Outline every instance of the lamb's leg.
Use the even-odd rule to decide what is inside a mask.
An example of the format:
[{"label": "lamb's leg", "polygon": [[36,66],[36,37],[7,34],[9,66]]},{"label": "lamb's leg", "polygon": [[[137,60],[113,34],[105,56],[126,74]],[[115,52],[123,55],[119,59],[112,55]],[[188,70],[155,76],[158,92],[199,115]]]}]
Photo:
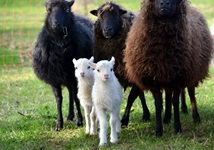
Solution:
[{"label": "lamb's leg", "polygon": [[92,108],[90,115],[90,126],[91,124],[90,129],[90,135],[96,135],[97,131],[97,119],[96,115],[95,108],[93,105]]},{"label": "lamb's leg", "polygon": [[77,111],[76,114],[76,125],[78,126],[82,126],[83,124],[83,119],[80,107],[80,103],[78,98],[77,97],[77,86],[75,86],[71,89],[74,89],[72,91],[72,95],[75,102]]},{"label": "lamb's leg", "polygon": [[188,113],[187,109],[186,100],[185,94],[185,90],[184,88],[181,92],[181,109],[183,113]]},{"label": "lamb's leg", "polygon": [[57,105],[57,109],[58,113],[56,126],[55,130],[58,131],[63,128],[63,123],[62,108],[62,99],[63,99],[62,95],[62,91],[61,86],[52,86],[53,93],[54,93]]},{"label": "lamb's leg", "polygon": [[96,112],[98,113],[96,113],[99,120],[100,127],[100,131],[99,138],[100,136],[100,141],[99,145],[102,146],[106,144],[107,144],[107,131],[108,125],[106,116],[106,112],[104,110],[98,109],[96,107]]},{"label": "lamb's leg", "polygon": [[195,87],[191,87],[193,88],[188,88],[188,91],[190,98],[192,109],[192,114],[194,121],[194,123],[200,123],[200,116],[197,109],[197,105],[195,95]]},{"label": "lamb's leg", "polygon": [[162,102],[163,102],[162,98],[162,94],[159,88],[151,90],[153,96],[155,100],[156,117],[156,136],[158,137],[162,136],[163,132],[163,128],[161,116],[162,108]]},{"label": "lamb's leg", "polygon": [[86,128],[85,133],[88,134],[90,133],[90,115],[91,107],[89,106],[84,106],[84,111],[86,123]]},{"label": "lamb's leg", "polygon": [[120,117],[120,108],[119,108],[116,115],[117,119],[116,124],[116,131],[118,134],[121,130],[121,126]]},{"label": "lamb's leg", "polygon": [[116,133],[116,128],[118,116],[118,114],[114,112],[112,113],[110,113],[110,124],[111,128],[110,141],[111,143],[115,143],[118,142],[117,131]]},{"label": "lamb's leg", "polygon": [[172,90],[170,89],[165,89],[165,114],[163,122],[167,124],[168,123],[169,123],[171,119],[171,115],[172,101]]},{"label": "lamb's leg", "polygon": [[177,88],[173,90],[173,96],[172,101],[173,99],[174,113],[174,123],[175,133],[180,133],[182,132],[181,127],[180,119],[179,108],[179,101],[180,89],[177,89]]}]

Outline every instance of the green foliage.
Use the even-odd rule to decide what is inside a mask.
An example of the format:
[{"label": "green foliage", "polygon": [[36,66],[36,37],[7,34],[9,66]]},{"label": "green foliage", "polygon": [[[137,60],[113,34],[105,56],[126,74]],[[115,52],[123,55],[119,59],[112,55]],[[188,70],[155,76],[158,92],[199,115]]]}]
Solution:
[{"label": "green foliage", "polygon": [[[59,132],[54,132],[57,113],[55,100],[50,87],[37,79],[31,68],[24,68],[26,69],[14,70],[12,69],[0,75],[0,145],[0,149],[4,150],[17,149],[15,150],[51,149],[98,149],[99,140],[98,136],[85,135],[85,126],[78,128],[75,125],[75,121],[71,122],[66,121],[66,117],[68,108],[68,93],[66,89],[63,90],[64,101],[63,102],[63,111],[65,124],[64,129]],[[214,111],[213,93],[214,87],[214,69],[210,69],[210,77],[196,89],[196,94],[198,106],[202,121],[200,124],[196,125],[193,123],[189,98],[187,95],[188,114],[181,114],[181,120],[183,132],[177,135],[174,134],[173,119],[169,125],[164,125],[164,135],[160,138],[155,138],[155,115],[154,102],[150,92],[145,93],[148,106],[151,112],[151,121],[147,122],[142,122],[142,110],[139,98],[136,100],[131,111],[129,126],[125,128],[118,134],[119,138],[119,143],[115,144],[109,144],[101,149],[107,150],[108,149],[131,149],[135,150],[140,149],[146,149],[151,150],[156,149],[160,150],[171,149],[213,149],[214,141],[214,121],[213,117]],[[124,94],[124,98],[121,109],[121,116],[123,115],[127,100],[128,91]],[[110,130],[110,126],[108,129],[108,140],[109,142]]]}]

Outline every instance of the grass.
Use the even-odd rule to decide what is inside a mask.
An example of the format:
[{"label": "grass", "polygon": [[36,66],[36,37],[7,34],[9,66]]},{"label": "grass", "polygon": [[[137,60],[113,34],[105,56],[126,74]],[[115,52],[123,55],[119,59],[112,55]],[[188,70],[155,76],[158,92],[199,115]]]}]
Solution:
[{"label": "grass", "polygon": [[[189,108],[189,114],[186,115],[181,113],[181,118],[183,133],[176,136],[173,131],[173,121],[168,125],[164,125],[164,135],[160,138],[155,138],[155,112],[153,99],[150,93],[146,93],[146,98],[148,106],[151,112],[151,122],[142,122],[142,108],[138,99],[132,108],[129,127],[123,128],[119,136],[119,144],[110,144],[103,148],[98,147],[99,140],[97,136],[89,136],[84,133],[84,127],[77,128],[74,122],[65,121],[64,129],[58,133],[54,131],[57,114],[55,100],[50,87],[37,79],[30,67],[31,65],[32,52],[35,40],[43,24],[45,13],[45,9],[43,4],[46,0],[26,0],[18,1],[10,0],[0,1],[0,94],[0,150],[32,150],[39,149],[44,150],[63,149],[124,149],[149,149],[159,149],[214,149],[214,121],[213,117],[214,111],[213,95],[214,85],[214,69],[211,69],[211,77],[196,89],[196,94],[199,112],[203,121],[198,125],[194,125],[192,119],[189,99],[186,100]],[[214,5],[213,0],[191,0],[191,3],[195,6],[206,16],[209,26],[211,26],[214,15]],[[125,7],[136,12],[140,9],[140,0],[114,0]],[[68,92],[64,88],[63,93],[64,98],[63,105],[63,113],[65,119],[68,109]],[[84,14],[84,9],[81,1],[76,1],[74,7],[74,11],[80,14]],[[96,9],[105,0],[94,0],[88,6],[87,10]],[[124,113],[128,91],[124,95],[121,111],[121,116]],[[88,17],[92,18],[92,15],[88,14]],[[108,129],[108,137],[110,132]]]},{"label": "grass", "polygon": [[[199,111],[202,121],[199,125],[195,125],[192,118],[189,97],[187,100],[189,114],[181,114],[181,118],[183,133],[176,135],[174,134],[173,121],[168,125],[164,125],[164,135],[160,138],[155,138],[155,113],[153,99],[150,93],[146,93],[146,98],[148,106],[151,112],[151,121],[147,122],[142,122],[142,109],[139,99],[135,102],[131,112],[129,126],[122,129],[121,133],[119,133],[119,144],[110,144],[102,148],[98,148],[99,140],[98,136],[91,136],[84,134],[85,126],[78,128],[75,126],[75,122],[69,122],[65,120],[68,107],[68,93],[66,89],[63,90],[64,101],[63,104],[63,111],[65,123],[64,129],[59,132],[54,131],[57,114],[55,100],[50,87],[37,79],[31,68],[25,68],[16,70],[11,69],[4,75],[0,75],[0,145],[0,149],[5,150],[19,149],[26,150],[43,149],[47,150],[60,149],[118,149],[131,149],[135,150],[140,149],[188,149],[214,149],[214,121],[213,117],[214,111],[213,95],[214,85],[214,69],[211,69],[211,76],[201,85],[197,88],[196,93]],[[121,110],[121,117],[124,112],[127,96],[125,92]],[[108,130],[108,141],[109,139],[110,130]]]}]

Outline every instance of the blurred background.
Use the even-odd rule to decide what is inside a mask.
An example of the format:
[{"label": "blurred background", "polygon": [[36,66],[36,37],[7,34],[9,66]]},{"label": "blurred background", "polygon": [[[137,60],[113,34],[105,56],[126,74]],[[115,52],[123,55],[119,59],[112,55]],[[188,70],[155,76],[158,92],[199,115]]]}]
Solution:
[{"label": "blurred background", "polygon": [[[41,29],[45,15],[46,11],[44,4],[45,0],[20,0],[16,1],[12,0],[1,0],[0,3],[0,65],[0,74],[11,73],[20,71],[26,67],[31,67],[32,53],[34,46],[35,41]],[[98,8],[106,0],[76,0],[72,8],[75,13],[79,14],[84,15],[94,20],[93,16],[89,12],[90,10]],[[214,0],[190,0],[190,3],[199,9],[205,16],[207,20],[210,29],[214,23]],[[141,0],[114,0],[126,8],[135,12],[139,12]]]}]

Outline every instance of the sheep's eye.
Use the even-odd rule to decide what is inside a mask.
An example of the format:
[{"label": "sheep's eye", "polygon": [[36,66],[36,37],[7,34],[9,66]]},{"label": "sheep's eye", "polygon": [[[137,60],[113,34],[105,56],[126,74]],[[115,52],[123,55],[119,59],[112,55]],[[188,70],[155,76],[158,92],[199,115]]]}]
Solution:
[{"label": "sheep's eye", "polygon": [[87,69],[90,69],[90,66],[88,66]]},{"label": "sheep's eye", "polygon": [[111,70],[112,71],[113,71],[112,67]]},{"label": "sheep's eye", "polygon": [[97,72],[100,72],[99,68],[98,70],[97,68]]},{"label": "sheep's eye", "polygon": [[78,69],[76,66],[75,69]]}]

